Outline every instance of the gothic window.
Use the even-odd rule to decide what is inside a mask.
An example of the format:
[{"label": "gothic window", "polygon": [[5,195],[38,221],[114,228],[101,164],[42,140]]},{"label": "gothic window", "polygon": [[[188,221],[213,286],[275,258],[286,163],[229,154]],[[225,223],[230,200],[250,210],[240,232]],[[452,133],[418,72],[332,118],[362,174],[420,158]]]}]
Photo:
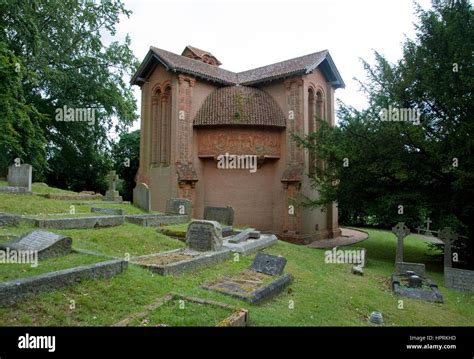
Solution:
[{"label": "gothic window", "polygon": [[[315,95],[313,89],[310,88],[308,91],[308,130],[309,134],[310,134],[316,130],[316,117],[315,119],[316,104]],[[315,173],[315,155],[312,150],[309,153],[309,173],[312,177]]]},{"label": "gothic window", "polygon": [[155,166],[169,166],[171,154],[171,89],[168,85],[164,90],[159,89],[155,91],[152,97],[151,121],[150,132],[150,140],[151,164]]},{"label": "gothic window", "polygon": [[170,162],[171,154],[171,89],[168,85],[165,89],[161,98],[161,131],[160,144],[161,142],[160,155],[161,157],[160,162],[162,166],[169,166]]},{"label": "gothic window", "polygon": [[154,94],[152,98],[152,103],[151,124],[150,128],[151,140],[150,151],[151,149],[151,164],[158,165],[160,160],[160,144],[161,122],[161,107],[162,95],[161,90],[157,90]]}]

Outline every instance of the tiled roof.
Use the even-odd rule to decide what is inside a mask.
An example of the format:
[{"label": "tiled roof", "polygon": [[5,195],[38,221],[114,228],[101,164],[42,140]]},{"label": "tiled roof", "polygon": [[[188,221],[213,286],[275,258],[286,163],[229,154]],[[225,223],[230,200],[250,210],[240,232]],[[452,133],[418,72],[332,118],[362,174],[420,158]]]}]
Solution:
[{"label": "tiled roof", "polygon": [[205,55],[207,55],[214,58],[217,62],[218,66],[222,64],[213,54],[209,52],[195,47],[190,45],[188,45],[183,51],[181,55],[185,55],[184,54],[188,48],[191,52],[192,52],[197,56],[201,58]]},{"label": "tiled roof", "polygon": [[[161,63],[169,70],[190,74],[207,80],[216,82],[225,85],[251,85],[266,81],[274,80],[301,74],[307,74],[312,72],[319,66],[330,82],[336,87],[345,87],[344,83],[337,70],[327,50],[322,51],[288,60],[242,72],[236,73],[196,60],[154,47],[150,47],[150,51],[137,72],[132,79],[132,84],[138,84],[150,75],[154,67],[152,61],[156,60]],[[200,51],[204,50],[194,49]]]},{"label": "tiled roof", "polygon": [[167,67],[172,70],[189,74],[204,78],[213,81],[229,85],[236,84],[237,78],[236,74],[230,71],[220,68],[216,66],[210,65],[198,60],[191,59],[187,57],[178,55],[152,46],[151,49],[163,63]]},{"label": "tiled roof", "polygon": [[214,90],[206,99],[197,113],[193,121],[194,126],[211,125],[255,125],[285,127],[285,117],[279,106],[272,97],[265,92],[255,88],[243,86],[230,86]]}]

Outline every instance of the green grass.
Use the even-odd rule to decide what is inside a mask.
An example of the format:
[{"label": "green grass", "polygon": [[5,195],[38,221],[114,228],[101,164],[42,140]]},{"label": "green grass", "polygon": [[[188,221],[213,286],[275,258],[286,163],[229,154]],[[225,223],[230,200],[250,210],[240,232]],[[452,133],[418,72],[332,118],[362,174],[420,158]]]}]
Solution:
[{"label": "green grass", "polygon": [[33,276],[45,273],[74,267],[84,265],[91,264],[106,260],[106,258],[95,256],[78,253],[71,253],[62,257],[45,259],[38,262],[36,267],[29,263],[18,264],[16,263],[0,263],[0,282]]},{"label": "green grass", "polygon": [[155,326],[159,325],[174,326],[215,326],[228,317],[233,313],[233,310],[228,308],[224,308],[177,299],[173,299],[159,307],[159,308],[143,318],[137,318],[131,321],[129,326]]},{"label": "green grass", "polygon": [[[366,317],[373,311],[382,311],[386,326],[474,326],[474,294],[464,293],[443,287],[442,257],[429,249],[427,243],[412,236],[405,239],[405,260],[411,262],[421,262],[426,264],[427,274],[438,286],[445,299],[445,304],[432,303],[393,296],[390,285],[390,277],[394,270],[396,239],[392,233],[376,230],[367,230],[369,237],[366,241],[351,246],[367,248],[368,264],[362,277],[350,274],[350,265],[325,263],[324,250],[305,247],[282,242],[264,251],[268,253],[285,256],[288,262],[285,271],[293,275],[294,281],[284,292],[270,301],[257,306],[215,292],[202,289],[201,285],[214,281],[223,276],[232,276],[249,267],[254,257],[241,256],[237,262],[233,257],[225,262],[178,276],[159,276],[147,270],[131,264],[126,272],[110,279],[90,280],[50,293],[43,293],[7,308],[0,308],[0,325],[109,326],[135,313],[143,311],[145,307],[170,292],[214,300],[249,309],[251,326],[368,326]],[[138,226],[127,223],[118,227],[81,230],[53,230],[73,237],[73,247],[93,250],[115,256],[140,255],[184,247],[182,242],[157,233],[156,228]],[[190,321],[181,323],[188,325],[214,325],[214,320],[207,321],[206,317],[217,318],[221,316],[217,308],[209,308],[202,311],[193,309]],[[35,201],[34,196],[17,196],[16,207],[28,207],[27,201]],[[25,227],[0,229],[0,233],[22,233],[32,228]],[[0,206],[4,206],[4,198],[11,195],[0,195]],[[176,225],[174,230],[181,230],[186,225]],[[73,299],[76,308],[70,310],[70,304]],[[403,309],[399,309],[399,299],[403,300]],[[171,325],[180,324],[177,316]],[[174,309],[170,308],[169,317],[173,317]]]}]

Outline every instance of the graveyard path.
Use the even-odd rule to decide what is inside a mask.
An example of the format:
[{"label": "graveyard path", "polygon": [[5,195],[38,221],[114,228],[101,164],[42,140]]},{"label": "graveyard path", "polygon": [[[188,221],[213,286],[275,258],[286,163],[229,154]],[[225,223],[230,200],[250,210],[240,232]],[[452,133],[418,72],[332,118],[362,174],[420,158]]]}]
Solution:
[{"label": "graveyard path", "polygon": [[336,238],[320,240],[314,242],[307,245],[307,247],[314,248],[333,248],[337,246],[344,246],[354,244],[366,240],[368,237],[368,233],[358,230],[346,228],[341,228],[341,236]]}]

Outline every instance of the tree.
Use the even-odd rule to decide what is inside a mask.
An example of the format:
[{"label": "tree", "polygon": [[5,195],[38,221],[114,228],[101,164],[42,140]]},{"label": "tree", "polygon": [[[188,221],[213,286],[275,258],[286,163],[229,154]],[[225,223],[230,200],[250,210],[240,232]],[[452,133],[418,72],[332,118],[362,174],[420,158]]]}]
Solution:
[{"label": "tree", "polygon": [[[306,199],[306,205],[318,206],[336,200],[342,213],[341,220],[347,223],[377,225],[388,227],[399,221],[404,221],[412,228],[422,224],[428,215],[433,221],[435,228],[449,226],[471,238],[474,234],[473,222],[474,210],[473,104],[474,72],[472,65],[472,55],[474,51],[474,21],[472,5],[467,1],[434,1],[432,9],[424,10],[416,5],[415,10],[419,18],[415,40],[406,40],[403,46],[403,57],[395,64],[391,64],[380,54],[375,52],[375,66],[362,61],[368,77],[366,81],[360,81],[361,88],[368,97],[369,108],[359,111],[340,102],[338,111],[339,127],[331,128],[321,121],[321,130],[304,138],[297,138],[300,144],[312,151],[325,163],[324,171],[318,169],[312,183],[322,192],[319,199]],[[410,109],[415,115],[411,121],[385,121],[383,109],[391,108]],[[471,256],[474,247],[471,240]]]},{"label": "tree", "polygon": [[[27,104],[44,116],[34,121],[30,116],[30,121],[36,125],[35,133],[44,136],[47,145],[42,151],[35,151],[33,160],[42,165],[35,166],[35,174],[37,178],[45,177],[50,184],[75,189],[104,189],[102,178],[111,162],[108,158],[111,144],[106,134],[114,127],[119,132],[125,131],[136,118],[136,103],[129,85],[123,79],[135,72],[139,63],[129,48],[130,38],[126,37],[123,43],[116,41],[106,44],[104,39],[113,38],[120,15],[130,15],[120,0],[111,0],[99,2],[87,1],[0,1],[0,25],[3,30],[0,34],[0,38],[18,61],[26,76],[22,78],[21,85],[24,96],[23,104]],[[28,148],[14,149],[12,139],[7,139],[2,144],[9,149],[9,161],[21,151],[28,153]],[[26,132],[21,138],[20,144],[29,142]],[[58,117],[58,109],[72,116]],[[89,110],[90,116],[84,121],[83,110]],[[1,97],[10,96],[2,91]]]},{"label": "tree", "polygon": [[114,168],[115,168],[120,179],[122,180],[121,193],[124,199],[132,201],[133,197],[133,189],[136,185],[135,178],[139,166],[140,144],[140,129],[129,133],[122,134],[118,142],[114,145],[113,150]]}]

